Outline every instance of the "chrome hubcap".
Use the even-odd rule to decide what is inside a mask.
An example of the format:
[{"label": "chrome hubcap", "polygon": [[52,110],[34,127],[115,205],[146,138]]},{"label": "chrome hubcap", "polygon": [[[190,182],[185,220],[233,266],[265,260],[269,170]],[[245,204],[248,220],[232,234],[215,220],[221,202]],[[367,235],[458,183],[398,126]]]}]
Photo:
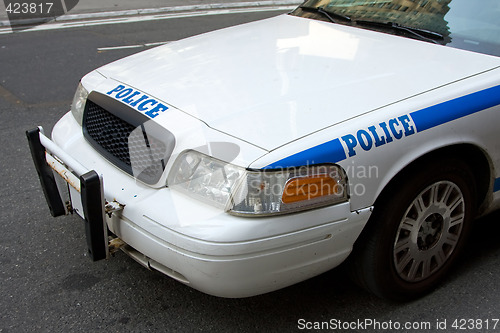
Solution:
[{"label": "chrome hubcap", "polygon": [[459,240],[463,225],[465,213],[465,203],[463,195],[459,187],[450,181],[441,181],[429,186],[417,196],[408,208],[399,225],[393,249],[393,258],[396,271],[403,280],[410,282],[417,282],[425,279],[440,269],[446,262],[453,252]]}]

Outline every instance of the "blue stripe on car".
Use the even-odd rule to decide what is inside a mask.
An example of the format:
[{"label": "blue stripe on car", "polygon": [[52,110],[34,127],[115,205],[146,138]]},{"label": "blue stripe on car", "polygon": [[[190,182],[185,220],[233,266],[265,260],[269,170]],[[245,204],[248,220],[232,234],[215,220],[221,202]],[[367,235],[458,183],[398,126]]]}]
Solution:
[{"label": "blue stripe on car", "polygon": [[[409,113],[414,124],[417,133],[490,108],[495,106],[500,105],[500,85],[499,85],[423,109]],[[348,157],[340,140],[341,138],[335,139],[300,152],[275,162],[263,168],[264,169],[284,168],[326,163],[337,163],[344,160]],[[349,153],[349,157],[356,155],[352,147],[359,142],[354,142],[356,138],[361,139],[365,138],[371,140],[368,136],[376,134],[376,130],[383,130],[386,136],[385,141],[381,142],[377,145],[376,139],[381,140],[379,137],[373,137],[373,141],[364,141],[365,147],[360,144],[362,149],[366,151],[370,150],[374,147],[380,146],[416,133],[409,121],[407,114],[400,117],[368,127],[368,130],[361,129],[355,134],[364,134],[360,136],[354,136],[352,133],[342,137],[342,139],[349,137],[343,141],[352,145]],[[495,182],[497,190],[500,191],[500,180]],[[394,126],[399,126],[396,131]],[[391,132],[388,131],[390,126]],[[349,142],[345,141],[350,138]]]},{"label": "blue stripe on car", "polygon": [[328,163],[336,163],[346,159],[346,154],[342,145],[339,139],[336,139],[308,149],[297,154],[292,155],[286,158],[266,166],[264,169],[269,169],[284,168],[296,166],[310,165]]},{"label": "blue stripe on car", "polygon": [[458,98],[424,109],[410,113],[410,115],[416,126],[418,133],[426,130],[446,123],[484,110],[500,104],[500,86],[497,86]]}]

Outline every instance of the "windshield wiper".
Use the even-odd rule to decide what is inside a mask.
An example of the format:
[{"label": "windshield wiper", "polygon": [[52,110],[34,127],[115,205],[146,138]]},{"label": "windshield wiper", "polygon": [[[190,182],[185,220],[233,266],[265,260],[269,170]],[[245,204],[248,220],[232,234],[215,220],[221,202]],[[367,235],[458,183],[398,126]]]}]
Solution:
[{"label": "windshield wiper", "polygon": [[397,23],[391,22],[385,22],[370,21],[360,20],[355,22],[356,24],[368,27],[371,27],[383,29],[388,29],[399,32],[405,32],[409,34],[414,37],[416,37],[421,40],[433,43],[438,44],[437,40],[443,40],[444,36],[436,32],[431,31],[423,29],[410,27],[401,25]]},{"label": "windshield wiper", "polygon": [[322,7],[316,7],[300,6],[299,8],[303,10],[308,11],[319,13],[326,17],[333,23],[337,23],[335,19],[341,19],[345,21],[351,22],[352,21],[350,17],[344,15],[329,11],[326,10]]}]

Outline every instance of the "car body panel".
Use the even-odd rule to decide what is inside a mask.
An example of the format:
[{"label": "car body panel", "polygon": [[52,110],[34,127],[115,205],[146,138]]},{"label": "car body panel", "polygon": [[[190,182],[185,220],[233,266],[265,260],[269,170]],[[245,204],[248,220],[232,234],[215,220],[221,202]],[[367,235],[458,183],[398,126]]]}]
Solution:
[{"label": "car body panel", "polygon": [[267,150],[272,150],[314,132],[402,100],[485,71],[500,65],[498,58],[367,30],[285,15],[273,18],[198,36],[156,48],[140,55],[123,59],[98,69],[103,75],[143,91],[201,120],[211,127]]}]

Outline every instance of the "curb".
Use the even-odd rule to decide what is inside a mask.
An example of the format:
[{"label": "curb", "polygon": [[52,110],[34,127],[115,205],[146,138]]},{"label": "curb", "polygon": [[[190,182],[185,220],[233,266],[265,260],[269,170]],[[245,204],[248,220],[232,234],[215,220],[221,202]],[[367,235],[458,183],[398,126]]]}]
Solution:
[{"label": "curb", "polygon": [[[162,7],[158,8],[140,9],[116,11],[101,12],[74,14],[68,14],[58,17],[54,17],[50,22],[65,22],[80,21],[92,19],[112,18],[148,15],[156,15],[175,13],[231,9],[246,8],[284,6],[288,6],[299,5],[304,0],[267,0],[267,1],[228,3],[221,3],[205,4],[182,6]],[[33,18],[31,19],[20,19],[11,21],[7,20],[0,21],[0,27],[32,25],[48,22],[47,18]]]}]

